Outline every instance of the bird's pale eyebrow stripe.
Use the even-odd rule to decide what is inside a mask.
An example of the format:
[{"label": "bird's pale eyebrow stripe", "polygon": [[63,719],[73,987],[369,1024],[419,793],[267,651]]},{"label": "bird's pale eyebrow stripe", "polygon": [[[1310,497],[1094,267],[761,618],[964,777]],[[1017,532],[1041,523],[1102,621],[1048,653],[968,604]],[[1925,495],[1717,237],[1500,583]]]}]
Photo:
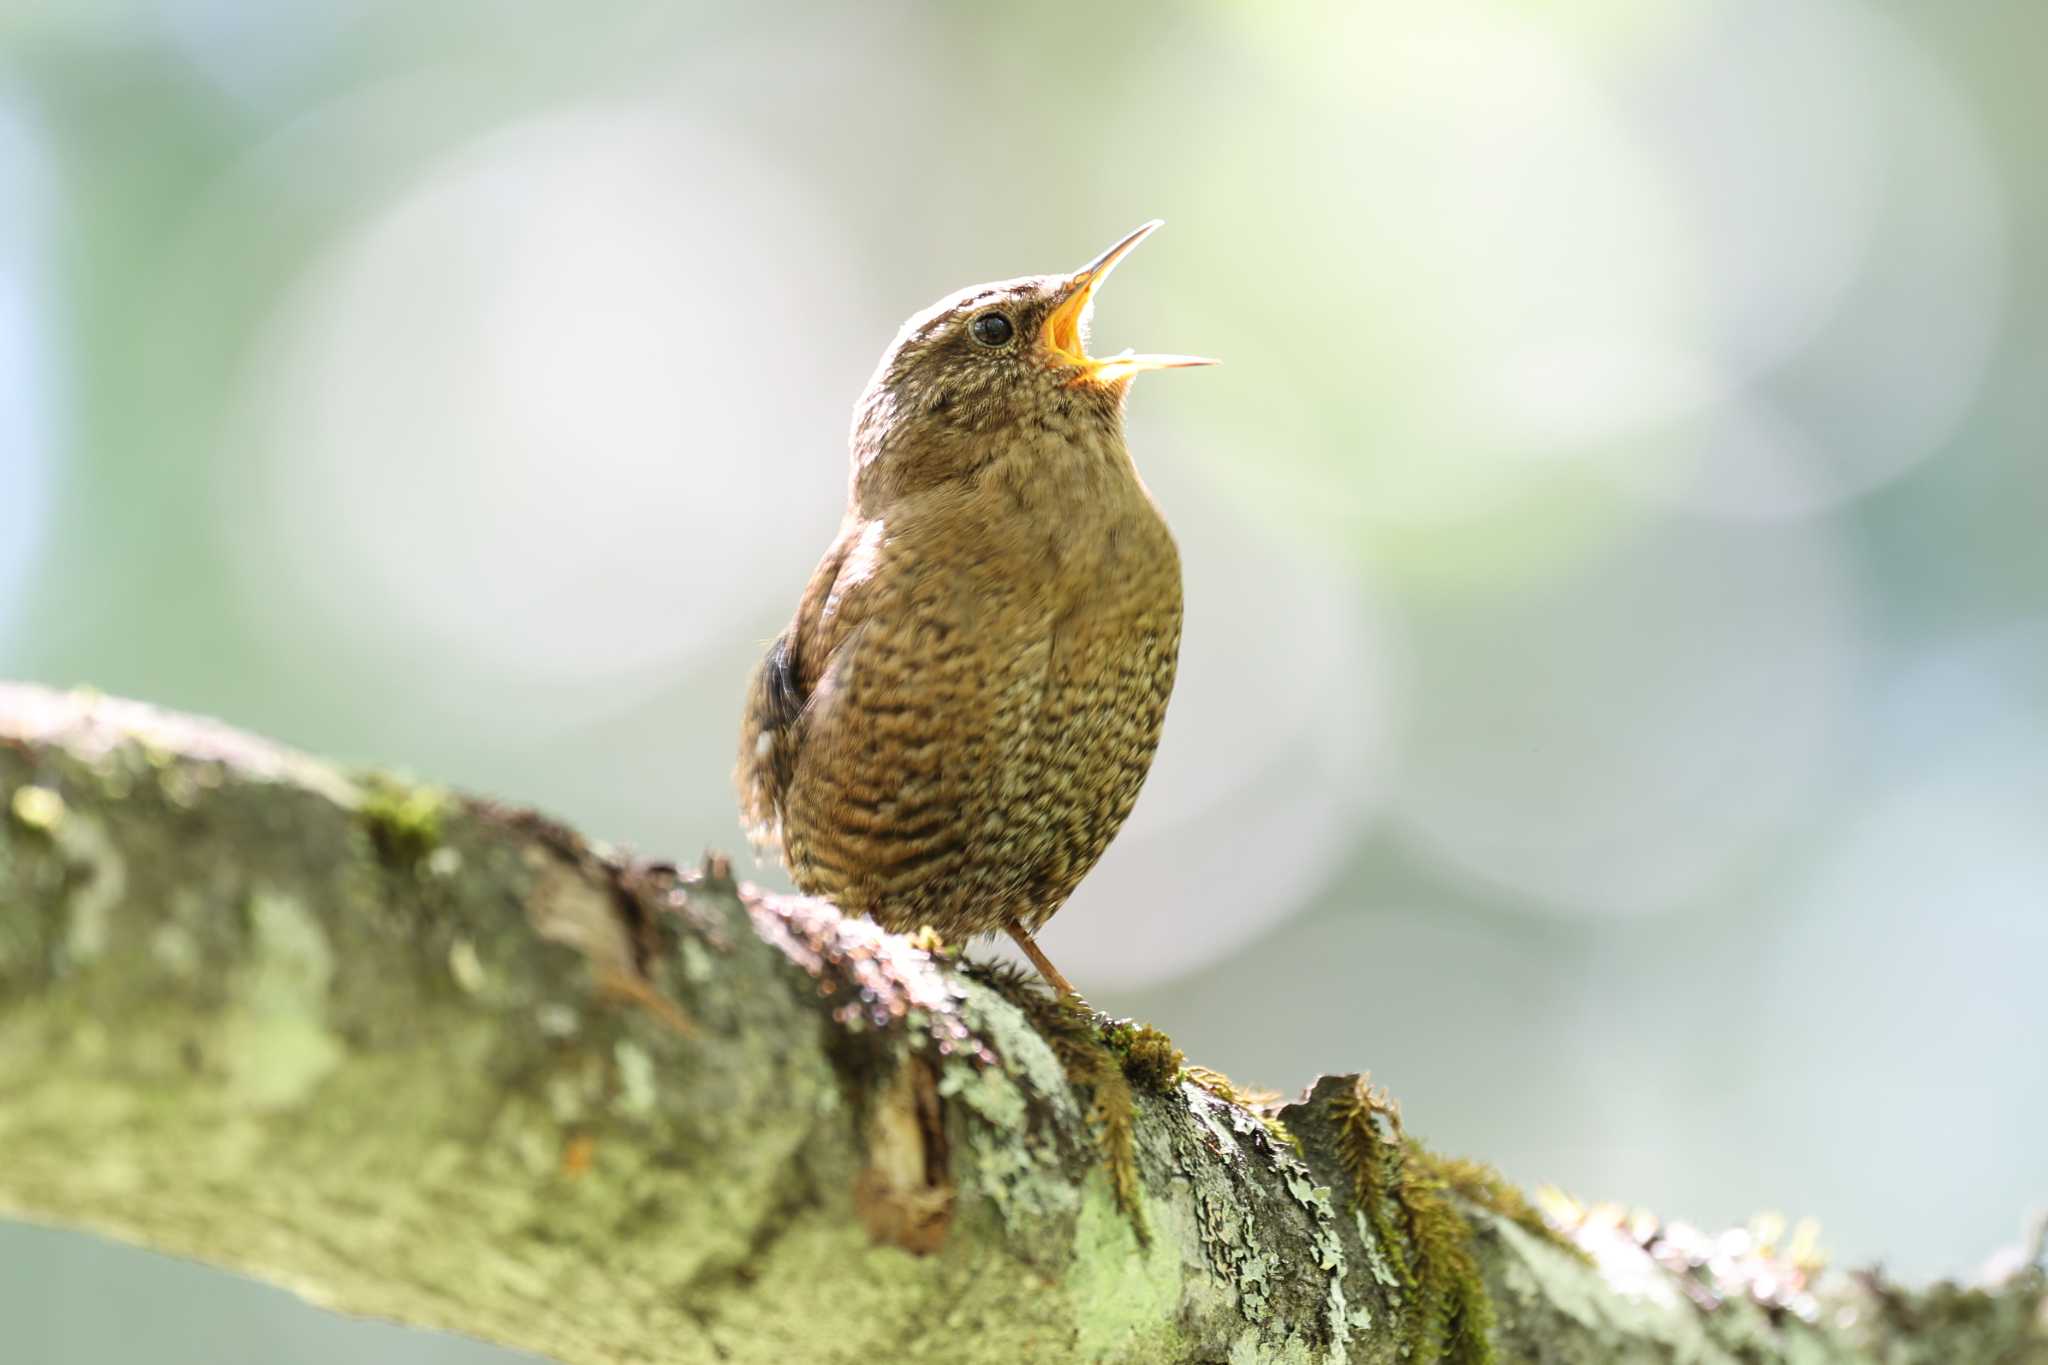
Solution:
[{"label": "bird's pale eyebrow stripe", "polygon": [[914,317],[906,326],[907,334],[919,340],[926,339],[990,302],[1000,302],[1015,308],[1028,308],[1033,301],[1030,297],[1020,295],[1014,287],[989,286],[934,307],[929,317]]}]

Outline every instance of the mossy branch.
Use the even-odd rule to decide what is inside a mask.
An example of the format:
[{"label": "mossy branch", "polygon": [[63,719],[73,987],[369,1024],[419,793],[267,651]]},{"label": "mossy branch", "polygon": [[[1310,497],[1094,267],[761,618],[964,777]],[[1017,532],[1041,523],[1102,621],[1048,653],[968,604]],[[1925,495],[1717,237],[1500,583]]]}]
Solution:
[{"label": "mossy branch", "polygon": [[79,1226],[275,1279],[335,1308],[469,1333],[571,1362],[944,1360],[948,1362],[1853,1361],[2048,1361],[2038,1255],[1993,1289],[1910,1292],[1868,1277],[1821,1275],[1798,1256],[1560,1203],[1549,1223],[1484,1166],[1434,1157],[1404,1133],[1390,1103],[1356,1077],[1329,1077],[1292,1105],[1248,1095],[1193,1068],[1156,1032],[1090,1016],[810,902],[741,888],[715,859],[693,873],[622,857],[530,812],[338,770],[219,726],[87,695],[0,685],[0,1214]]}]

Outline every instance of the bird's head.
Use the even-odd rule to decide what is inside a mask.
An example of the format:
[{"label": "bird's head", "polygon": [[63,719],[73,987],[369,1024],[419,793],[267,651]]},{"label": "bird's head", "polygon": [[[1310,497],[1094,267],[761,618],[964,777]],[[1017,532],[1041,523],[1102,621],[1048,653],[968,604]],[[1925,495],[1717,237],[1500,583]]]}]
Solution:
[{"label": "bird's head", "polygon": [[1210,360],[1185,355],[1121,353],[1105,357],[1090,357],[1085,346],[1096,291],[1119,261],[1161,224],[1157,219],[1140,227],[1071,275],[1031,276],[961,289],[909,318],[890,345],[855,410],[852,446],[858,488],[894,494],[969,475],[1023,434],[1028,442],[1119,438],[1123,400],[1131,379],[1143,371],[1213,364]]}]

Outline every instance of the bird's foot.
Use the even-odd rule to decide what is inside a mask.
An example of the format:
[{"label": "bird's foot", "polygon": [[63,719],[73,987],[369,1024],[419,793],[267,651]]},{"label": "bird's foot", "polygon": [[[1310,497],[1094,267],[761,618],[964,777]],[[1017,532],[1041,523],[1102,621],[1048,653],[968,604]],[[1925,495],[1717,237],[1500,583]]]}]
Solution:
[{"label": "bird's foot", "polygon": [[[1139,1092],[1165,1094],[1200,1069],[1187,1067],[1184,1055],[1167,1034],[1147,1024],[1092,1009],[1077,995],[1053,995],[1041,975],[1005,959],[962,960],[958,968],[966,975],[995,991],[1026,1016],[1064,1059],[1085,1043],[1097,1044],[1112,1054],[1124,1076]],[[1069,1066],[1069,1077],[1078,1084],[1089,1083]]]},{"label": "bird's foot", "polygon": [[1010,921],[1005,930],[1045,980],[1060,996],[1069,996],[1079,999],[1079,993],[1042,951],[1029,931],[1016,921]]}]

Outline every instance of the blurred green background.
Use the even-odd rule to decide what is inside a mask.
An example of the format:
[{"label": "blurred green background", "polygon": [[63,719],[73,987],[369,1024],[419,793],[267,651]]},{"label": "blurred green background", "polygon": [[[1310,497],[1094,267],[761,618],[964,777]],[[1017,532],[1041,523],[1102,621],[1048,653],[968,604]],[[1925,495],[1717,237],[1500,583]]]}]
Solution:
[{"label": "blurred green background", "polygon": [[[2048,159],[2048,6],[1803,0],[698,8],[668,0],[490,4],[477,0],[16,0],[0,5],[0,675],[98,687],[221,716],[311,749],[534,802],[653,852],[739,843],[726,780],[742,681],[838,520],[848,407],[901,317],[963,283],[1074,266],[1148,216],[1170,223],[1120,270],[1097,310],[1098,345],[1218,354],[1223,369],[1141,380],[1130,403],[1131,442],[1183,543],[1189,605],[1182,679],[1157,767],[1129,830],[1046,937],[1050,954],[1105,1007],[1163,1025],[1202,1063],[1290,1092],[1321,1070],[1371,1067],[1427,1139],[1538,1181],[1712,1225],[1768,1209],[1816,1217],[1836,1258],[1918,1276],[1967,1272],[2048,1198]],[[64,1233],[0,1226],[0,1319],[22,1362],[486,1361],[492,1349],[323,1316],[275,1291]]]}]

